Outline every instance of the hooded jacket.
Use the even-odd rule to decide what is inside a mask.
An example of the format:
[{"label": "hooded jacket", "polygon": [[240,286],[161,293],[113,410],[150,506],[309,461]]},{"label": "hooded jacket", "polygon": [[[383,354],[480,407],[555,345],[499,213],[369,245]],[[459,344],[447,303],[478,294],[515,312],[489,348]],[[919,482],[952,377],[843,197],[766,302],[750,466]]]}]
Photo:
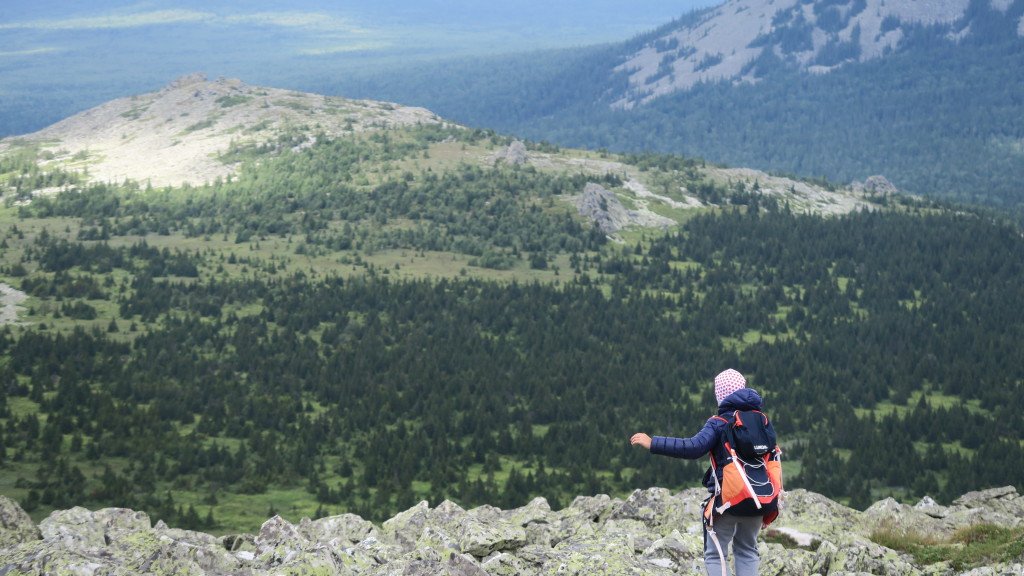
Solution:
[{"label": "hooded jacket", "polygon": [[[680,438],[657,436],[652,437],[650,452],[654,454],[686,459],[699,459],[712,452],[716,462],[724,462],[726,458],[725,449],[720,439],[727,422],[712,416],[705,423],[702,429],[695,435],[689,438]],[[742,388],[726,397],[719,405],[717,415],[724,417],[736,411],[762,410],[763,401],[758,392],[750,388]],[[704,480],[709,492],[714,492],[715,482],[708,474]],[[722,480],[722,470],[717,470],[718,482]]]}]

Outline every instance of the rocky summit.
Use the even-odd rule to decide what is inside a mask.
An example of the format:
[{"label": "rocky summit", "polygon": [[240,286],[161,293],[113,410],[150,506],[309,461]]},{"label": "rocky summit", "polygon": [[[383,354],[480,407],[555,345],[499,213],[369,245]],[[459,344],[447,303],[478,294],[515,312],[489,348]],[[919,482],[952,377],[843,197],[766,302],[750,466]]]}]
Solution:
[{"label": "rocky summit", "polygon": [[[425,501],[378,525],[350,513],[292,524],[278,515],[264,522],[258,534],[217,536],[167,527],[161,520],[154,525],[145,513],[115,508],[92,511],[80,508],[54,512],[37,526],[16,503],[0,495],[0,575],[24,574],[85,575],[177,574],[466,575],[703,575],[699,508],[705,492],[697,488],[675,493],[661,487],[635,491],[625,500],[602,495],[578,498],[563,510],[553,511],[542,497],[518,509],[504,510],[485,505],[468,511],[448,500],[432,508]],[[764,536],[761,575],[841,574],[908,575],[1024,575],[1024,555],[1011,561],[958,570],[945,561],[921,566],[912,557],[873,542],[868,536],[880,529],[943,538],[962,528],[982,523],[1011,527],[1024,526],[1024,498],[1011,486],[966,494],[949,506],[941,506],[927,498],[912,508],[887,498],[860,512],[803,489],[788,492],[782,517]]]},{"label": "rocky summit", "polygon": [[359,101],[281,89],[253,86],[236,79],[207,80],[201,73],[179,78],[159,91],[114,100],[68,118],[33,134],[0,140],[0,152],[15,144],[39,145],[46,153],[48,169],[59,168],[78,173],[93,182],[119,182],[130,180],[161,186],[198,185],[234,175],[240,166],[223,158],[232,147],[280,142],[280,136],[290,133],[303,135],[292,147],[298,149],[315,144],[317,134],[333,138],[380,129],[442,123],[441,119],[425,109],[373,101]]}]

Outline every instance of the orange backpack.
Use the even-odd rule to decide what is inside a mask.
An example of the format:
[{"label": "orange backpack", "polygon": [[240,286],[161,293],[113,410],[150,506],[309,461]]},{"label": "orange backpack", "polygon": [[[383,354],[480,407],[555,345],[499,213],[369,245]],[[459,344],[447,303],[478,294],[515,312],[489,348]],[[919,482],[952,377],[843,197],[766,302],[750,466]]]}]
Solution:
[{"label": "orange backpack", "polygon": [[[721,462],[716,461],[714,450],[711,454],[711,474],[715,483],[715,492],[704,507],[704,520],[707,525],[713,525],[713,517],[732,508],[760,510],[765,527],[778,517],[778,501],[783,489],[781,461],[782,452],[777,443],[775,433],[767,416],[758,410],[748,411],[735,411],[730,418],[715,417],[727,423],[721,434],[725,457]],[[717,480],[721,469],[721,481]]]}]

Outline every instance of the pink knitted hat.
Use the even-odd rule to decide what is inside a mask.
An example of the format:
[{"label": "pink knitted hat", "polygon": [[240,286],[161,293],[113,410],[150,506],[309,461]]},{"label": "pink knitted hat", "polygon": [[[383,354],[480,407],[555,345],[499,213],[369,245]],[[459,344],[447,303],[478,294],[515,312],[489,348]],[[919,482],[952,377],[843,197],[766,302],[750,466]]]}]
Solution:
[{"label": "pink knitted hat", "polygon": [[715,394],[718,404],[721,404],[724,399],[735,391],[742,389],[746,387],[746,380],[742,374],[733,369],[727,369],[716,376],[714,380],[715,386]]}]

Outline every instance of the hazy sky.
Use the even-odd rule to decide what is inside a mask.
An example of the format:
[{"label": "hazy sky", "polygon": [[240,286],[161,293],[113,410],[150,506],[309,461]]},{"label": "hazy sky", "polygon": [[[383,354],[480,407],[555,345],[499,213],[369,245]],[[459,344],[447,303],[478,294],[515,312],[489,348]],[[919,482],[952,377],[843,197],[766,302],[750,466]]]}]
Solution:
[{"label": "hazy sky", "polygon": [[[286,39],[291,42],[289,49],[294,56],[421,47],[440,52],[493,51],[586,44],[624,39],[667,22],[694,8],[711,4],[708,0],[554,0],[485,1],[473,0],[363,0],[333,3],[320,0],[266,1],[183,0],[175,2],[107,0],[77,1],[31,0],[2,0],[0,8],[0,58],[42,55],[115,45],[128,49],[141,31],[158,45],[189,28],[189,37],[203,37],[212,44],[243,29],[258,29],[268,36],[250,47],[256,50]],[[175,57],[175,45],[167,45],[167,55]],[[92,42],[80,42],[83,35],[92,35]],[[68,41],[68,34],[78,37],[76,42]]]},{"label": "hazy sky", "polygon": [[237,77],[249,83],[301,88],[322,77],[386,70],[389,65],[458,56],[493,54],[621,41],[666,23],[698,7],[717,3],[706,0],[487,0],[358,0],[354,1],[288,0],[0,0],[0,136],[32,129],[108,99],[157,89],[184,73],[202,72],[211,77]]}]

